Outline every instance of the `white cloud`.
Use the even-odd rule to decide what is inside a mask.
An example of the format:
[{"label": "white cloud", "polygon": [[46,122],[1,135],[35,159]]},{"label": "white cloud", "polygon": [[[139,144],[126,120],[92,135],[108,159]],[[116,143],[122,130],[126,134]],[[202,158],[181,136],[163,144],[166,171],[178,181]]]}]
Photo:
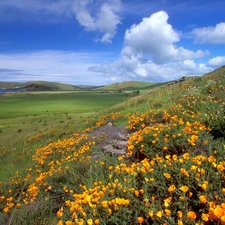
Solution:
[{"label": "white cloud", "polygon": [[211,59],[208,61],[208,65],[215,67],[217,67],[224,66],[225,64],[225,56],[219,56],[215,57]]},{"label": "white cloud", "polygon": [[173,59],[174,60],[183,60],[195,58],[199,58],[203,57],[209,53],[199,50],[195,52],[182,47],[178,47],[174,44],[180,41],[179,33],[173,29],[171,25],[167,22],[169,17],[167,13],[163,11],[161,11],[151,15],[151,16],[147,18],[143,18],[142,22],[138,24],[133,25],[130,29],[126,30],[124,40],[125,46],[125,50],[122,50],[122,53],[125,52],[128,54],[128,48],[129,50],[129,54],[143,54],[148,55],[152,57],[153,62],[158,63],[164,63],[169,60]]},{"label": "white cloud", "polygon": [[209,26],[210,27],[196,28],[192,30],[191,35],[194,39],[196,43],[200,43],[215,44],[224,44],[225,42],[225,22],[224,22],[217,24],[215,27]]},{"label": "white cloud", "polygon": [[79,84],[94,84],[98,85],[106,83],[99,73],[95,73],[88,71],[88,68],[95,65],[98,61],[102,61],[107,55],[101,53],[97,54],[85,52],[77,52],[55,51],[35,51],[37,52],[6,54],[0,53],[0,81],[28,81],[37,80],[56,81],[64,83]]},{"label": "white cloud", "polygon": [[125,45],[131,47],[134,53],[135,52],[152,55],[154,61],[161,62],[165,61],[169,57],[173,54],[173,46],[172,44],[179,41],[179,34],[175,31],[173,29],[171,25],[167,23],[168,17],[169,19],[167,12],[161,11],[151,15],[149,18],[143,18],[142,22],[136,25],[134,25],[126,31],[124,39]]},{"label": "white cloud", "polygon": [[117,26],[121,23],[121,19],[119,15],[121,4],[120,0],[111,0],[105,1],[100,7],[97,3],[101,1],[94,2],[91,0],[76,0],[74,1],[73,10],[75,15],[78,22],[88,31],[97,31],[103,34],[101,38],[101,42],[107,43],[111,43],[113,41],[111,40],[115,35],[117,30]]},{"label": "white cloud", "polygon": [[195,76],[202,75],[214,69],[210,65],[200,64],[195,63],[194,60],[174,61],[163,64],[157,64],[149,60],[145,60],[141,57],[135,57],[133,54],[131,57],[123,56],[119,58],[119,59],[112,63],[107,63],[93,66],[89,68],[90,71],[97,72],[104,75],[108,82],[117,82],[131,80],[139,80],[144,81],[142,80],[157,82],[163,82],[171,80],[177,79],[183,76]]},{"label": "white cloud", "polygon": [[174,44],[180,41],[179,33],[173,29],[171,25],[168,22],[168,13],[161,11],[151,15],[150,17],[144,19],[138,24],[136,24],[126,31],[124,38],[124,46],[118,59],[111,63],[106,63],[94,66],[89,68],[90,71],[97,72],[105,75],[110,81],[137,80],[144,80],[160,82],[176,79],[182,76],[201,75],[211,70],[210,65],[199,64],[195,63],[194,59],[210,55],[209,52],[200,50],[194,51],[180,47],[179,47]]}]

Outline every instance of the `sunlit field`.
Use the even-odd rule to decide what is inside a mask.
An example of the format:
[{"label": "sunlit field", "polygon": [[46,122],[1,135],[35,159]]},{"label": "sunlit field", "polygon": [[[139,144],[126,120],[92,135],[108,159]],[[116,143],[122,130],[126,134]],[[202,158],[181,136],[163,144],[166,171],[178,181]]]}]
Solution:
[{"label": "sunlit field", "polygon": [[[30,93],[20,93],[4,96],[0,96],[0,145],[1,147],[12,144],[33,134],[41,131],[45,131],[55,127],[73,123],[72,121],[102,110],[124,101],[129,98],[123,94],[109,93],[81,92],[32,92]],[[13,136],[13,140],[9,141]]]},{"label": "sunlit field", "polygon": [[[224,157],[225,147],[225,68],[201,77],[191,78],[183,82],[160,88],[156,88],[123,102],[124,97],[119,95],[106,95],[99,101],[92,96],[88,96],[87,105],[81,103],[80,107],[70,106],[74,96],[68,93],[69,100],[62,103],[62,113],[71,113],[70,108],[78,113],[87,111],[85,107],[94,108],[95,113],[85,117],[73,118],[63,129],[67,130],[66,135],[59,137],[62,131],[58,128],[36,134],[27,138],[21,146],[17,145],[15,150],[5,148],[1,150],[1,165],[0,202],[0,224],[43,224],[72,225],[80,224],[95,225],[133,224],[194,225],[225,224],[225,161]],[[127,153],[119,156],[105,153],[99,159],[93,158],[93,153],[101,152],[97,145],[103,140],[104,136],[93,136],[91,132],[112,121],[118,126],[125,126],[130,135],[127,144]],[[35,113],[44,115],[47,111],[53,113],[58,110],[56,101],[51,103],[48,109],[33,103],[29,100],[25,100],[20,103],[26,105],[34,104],[28,111],[30,116]],[[111,103],[122,102],[112,107],[105,105],[106,98],[111,98]],[[42,95],[34,95],[32,98],[41,102]],[[12,101],[19,105],[20,100],[16,100],[16,96],[11,96]],[[19,109],[18,116],[27,113]],[[8,118],[12,118],[13,113],[8,112]],[[3,114],[7,119],[7,109]],[[7,103],[1,99],[1,105]]]}]

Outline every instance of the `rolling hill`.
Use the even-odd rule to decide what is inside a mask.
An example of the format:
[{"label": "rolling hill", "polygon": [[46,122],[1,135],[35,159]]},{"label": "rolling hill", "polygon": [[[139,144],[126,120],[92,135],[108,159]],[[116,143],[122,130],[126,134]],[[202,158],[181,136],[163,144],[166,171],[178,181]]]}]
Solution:
[{"label": "rolling hill", "polygon": [[0,82],[0,88],[9,89],[24,89],[30,91],[69,91],[82,90],[86,88],[68,84],[64,84],[56,82],[38,81],[29,81],[31,82],[26,82],[22,83],[18,82]]},{"label": "rolling hill", "polygon": [[29,82],[22,83],[16,82],[0,82],[0,88],[9,89],[23,89],[29,91],[73,91],[90,90],[103,91],[101,90],[114,91],[135,90],[144,89],[150,87],[150,86],[156,84],[151,82],[130,81],[111,84],[103,86],[80,85],[76,85],[66,84],[56,82],[38,81],[31,81]]},{"label": "rolling hill", "polygon": [[145,89],[146,88],[151,87],[149,86],[156,84],[152,82],[130,81],[125,81],[127,82],[122,82],[110,84],[99,88],[97,88],[97,90],[101,90],[116,91],[133,90]]}]

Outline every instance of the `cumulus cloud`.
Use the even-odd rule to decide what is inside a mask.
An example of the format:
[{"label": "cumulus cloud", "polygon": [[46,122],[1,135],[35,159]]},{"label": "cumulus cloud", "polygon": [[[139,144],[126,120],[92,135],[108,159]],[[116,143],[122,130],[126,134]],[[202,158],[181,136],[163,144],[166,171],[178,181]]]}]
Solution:
[{"label": "cumulus cloud", "polygon": [[194,60],[174,61],[169,62],[164,64],[157,64],[149,60],[133,55],[132,57],[123,56],[118,59],[112,63],[107,63],[93,66],[88,69],[91,71],[96,72],[104,74],[105,78],[110,82],[117,82],[131,80],[136,80],[158,82],[163,82],[171,80],[177,79],[183,76],[196,76],[204,74],[209,72],[214,69],[210,65],[200,64],[195,63]]},{"label": "cumulus cloud", "polygon": [[100,1],[84,0],[75,0],[74,3],[73,7],[73,11],[75,15],[78,22],[88,31],[97,31],[103,34],[101,38],[101,42],[107,43],[111,43],[112,41],[111,39],[115,36],[117,28],[117,26],[121,23],[121,19],[119,15],[121,4],[120,0],[108,0],[103,3],[104,4],[99,5]]},{"label": "cumulus cloud", "polygon": [[111,81],[134,80],[132,79],[141,80],[147,80],[159,82],[171,80],[183,76],[200,75],[211,70],[210,65],[206,66],[203,64],[196,64],[194,59],[204,57],[209,55],[209,52],[200,50],[194,51],[181,47],[179,47],[175,44],[180,41],[180,35],[168,22],[169,15],[164,11],[160,11],[153,14],[149,17],[144,19],[138,24],[131,26],[131,28],[126,30],[124,38],[124,46],[118,59],[111,63],[106,63],[94,66],[89,68],[90,71],[102,73]]},{"label": "cumulus cloud", "polygon": [[98,61],[102,61],[106,56],[103,54],[96,54],[85,52],[51,51],[34,51],[36,52],[16,53],[0,53],[0,81],[30,81],[37,80],[56,81],[64,83],[79,84],[92,84],[101,85],[106,82],[102,76],[99,73],[93,74],[93,72],[88,71],[88,68],[95,65]]},{"label": "cumulus cloud", "polygon": [[196,52],[186,49],[182,47],[178,47],[174,44],[180,41],[179,33],[173,29],[173,28],[168,22],[168,18],[169,18],[168,14],[164,11],[160,11],[153,14],[147,18],[143,18],[142,22],[138,24],[133,25],[130,29],[126,30],[125,36],[124,38],[125,50],[122,50],[122,52],[126,52],[126,55],[129,48],[130,54],[141,54],[148,55],[152,57],[153,62],[158,63],[164,63],[168,60],[179,60],[183,59],[183,60],[195,58],[199,58],[203,57],[209,53],[199,50]]},{"label": "cumulus cloud", "polygon": [[126,46],[130,46],[134,52],[146,54],[150,54],[153,56],[153,60],[160,62],[174,54],[173,53],[173,48],[172,44],[179,41],[179,34],[173,30],[172,26],[166,22],[169,18],[167,12],[161,11],[153,14],[148,18],[143,18],[142,22],[136,25],[136,24],[126,31],[124,39]]},{"label": "cumulus cloud", "polygon": [[215,67],[217,67],[224,66],[225,64],[225,56],[219,56],[215,57],[211,59],[208,61],[208,65]]},{"label": "cumulus cloud", "polygon": [[196,43],[200,43],[215,44],[224,44],[225,42],[225,22],[223,22],[218,24],[214,27],[211,26],[207,27],[199,28],[195,28],[191,33],[191,35],[194,39]]}]

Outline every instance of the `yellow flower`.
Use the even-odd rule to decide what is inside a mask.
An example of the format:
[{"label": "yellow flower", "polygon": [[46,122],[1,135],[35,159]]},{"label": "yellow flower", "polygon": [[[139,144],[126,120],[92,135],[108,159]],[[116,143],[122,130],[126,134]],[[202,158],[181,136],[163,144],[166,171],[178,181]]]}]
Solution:
[{"label": "yellow flower", "polygon": [[203,195],[199,196],[199,199],[201,203],[206,203],[207,201],[207,196]]},{"label": "yellow flower", "polygon": [[61,220],[56,224],[59,225],[63,225],[63,221]]},{"label": "yellow flower", "polygon": [[172,157],[175,162],[177,159],[177,155],[174,154]]},{"label": "yellow flower", "polygon": [[201,217],[203,221],[207,222],[209,219],[209,215],[207,214],[202,213]]},{"label": "yellow flower", "polygon": [[18,202],[16,205],[17,208],[20,208],[21,206],[20,202],[19,204]]},{"label": "yellow flower", "polygon": [[225,215],[225,213],[223,209],[221,208],[223,207],[218,206],[213,210],[215,211],[213,211],[217,218],[220,218]]},{"label": "yellow flower", "polygon": [[165,143],[168,142],[168,138],[165,138],[163,139]]},{"label": "yellow flower", "polygon": [[149,210],[148,215],[149,217],[153,217],[154,213],[153,210]]},{"label": "yellow flower", "polygon": [[138,197],[139,195],[139,191],[137,190],[135,190],[135,196]]},{"label": "yellow flower", "polygon": [[222,188],[222,191],[224,195],[225,193],[225,188]]},{"label": "yellow flower", "polygon": [[171,176],[169,173],[164,173],[164,175],[163,173],[164,177],[168,179],[172,177]]},{"label": "yellow flower", "polygon": [[8,202],[13,201],[13,197],[10,197],[5,200]]},{"label": "yellow flower", "polygon": [[162,217],[163,213],[162,211],[158,211],[156,214],[157,217],[160,218]]},{"label": "yellow flower", "polygon": [[108,208],[108,214],[111,215],[112,215],[112,209]]},{"label": "yellow flower", "polygon": [[75,224],[71,221],[66,221],[65,225],[73,225]]},{"label": "yellow flower", "polygon": [[208,181],[204,181],[202,185],[199,186],[204,190],[206,189],[208,185]]},{"label": "yellow flower", "polygon": [[167,209],[163,210],[165,211],[166,216],[170,216],[171,215],[171,211]]},{"label": "yellow flower", "polygon": [[173,198],[169,197],[165,199],[164,202],[165,207],[168,207],[172,199]]},{"label": "yellow flower", "polygon": [[169,192],[174,192],[176,189],[175,185],[171,185],[168,189]]},{"label": "yellow flower", "polygon": [[102,200],[101,205],[103,208],[107,208],[108,206],[108,201],[103,201]]},{"label": "yellow flower", "polygon": [[187,214],[187,215],[190,220],[195,220],[196,218],[197,217],[195,212],[193,211],[189,211]]},{"label": "yellow flower", "polygon": [[6,207],[2,210],[6,213],[9,213],[10,212],[9,207]]},{"label": "yellow flower", "polygon": [[91,218],[87,220],[87,225],[93,225],[93,220]]},{"label": "yellow flower", "polygon": [[64,216],[63,215],[63,208],[60,208],[57,212],[57,216],[60,217]]},{"label": "yellow flower", "polygon": [[100,224],[100,220],[98,219],[97,218],[94,222],[95,225],[99,225]]},{"label": "yellow flower", "polygon": [[220,224],[224,225],[225,223],[225,216],[222,216],[220,219],[222,223]]},{"label": "yellow flower", "polygon": [[182,219],[183,215],[182,211],[178,211],[177,213],[179,218]]},{"label": "yellow flower", "polygon": [[142,224],[144,221],[143,217],[138,217],[138,219],[137,219],[139,224]]},{"label": "yellow flower", "polygon": [[113,166],[109,166],[108,170],[109,169],[111,172],[113,170]]},{"label": "yellow flower", "polygon": [[189,173],[183,168],[181,168],[180,171],[180,173],[188,177],[189,177]]},{"label": "yellow flower", "polygon": [[181,187],[180,186],[180,190],[185,193],[188,191],[188,187],[185,185]]},{"label": "yellow flower", "polygon": [[219,171],[224,171],[225,169],[225,167],[222,165],[218,165],[217,168]]}]

